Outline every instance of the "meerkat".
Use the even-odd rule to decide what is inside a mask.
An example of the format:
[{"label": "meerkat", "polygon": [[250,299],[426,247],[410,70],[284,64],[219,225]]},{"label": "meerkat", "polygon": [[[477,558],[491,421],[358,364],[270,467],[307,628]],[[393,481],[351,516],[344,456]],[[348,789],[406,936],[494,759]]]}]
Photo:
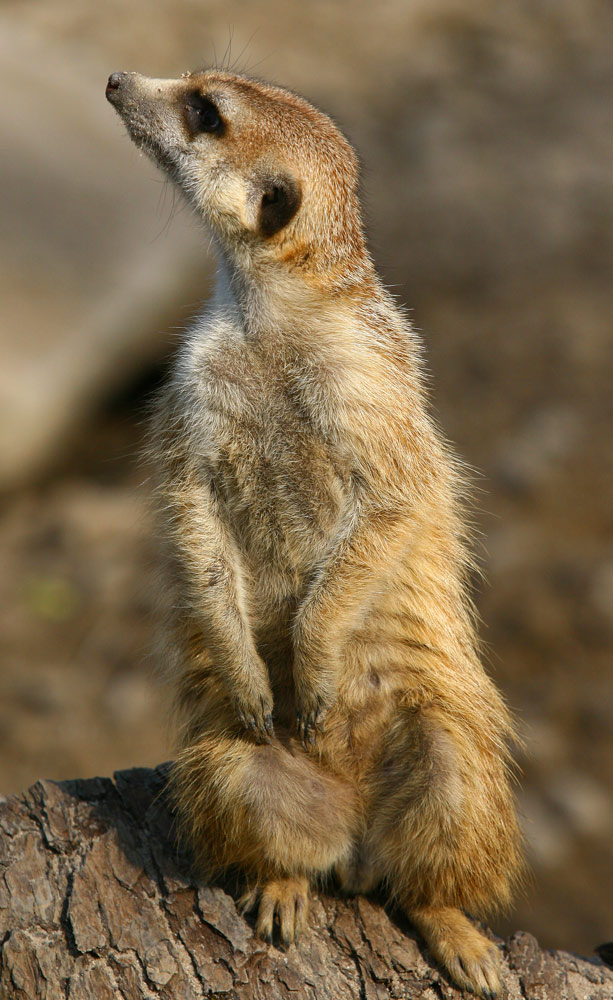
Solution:
[{"label": "meerkat", "polygon": [[510,779],[513,725],[501,697],[480,663],[466,579],[471,566],[463,509],[464,472],[428,416],[418,340],[406,317],[379,280],[367,249],[360,215],[356,155],[332,121],[303,99],[284,89],[227,72],[205,70],[174,80],[150,79],[136,73],[112,73],[106,92],[135,143],[172,177],[208,228],[219,253],[216,294],[185,336],[172,375],[156,406],[151,437],[168,542],[168,576],[172,592],[167,653],[183,724],[170,784],[177,814],[203,873],[238,867],[247,879],[242,910],[257,909],[256,933],[271,940],[275,926],[287,945],[305,928],[310,886],[332,872],[347,891],[365,892],[381,884],[419,930],[433,954],[459,986],[491,998],[499,991],[498,949],[464,913],[484,915],[508,903],[523,866]]}]

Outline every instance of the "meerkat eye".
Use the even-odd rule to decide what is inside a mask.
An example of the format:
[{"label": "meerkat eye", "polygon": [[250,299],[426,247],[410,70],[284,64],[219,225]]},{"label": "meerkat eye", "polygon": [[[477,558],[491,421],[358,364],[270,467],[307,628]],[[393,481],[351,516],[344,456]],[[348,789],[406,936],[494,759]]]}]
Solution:
[{"label": "meerkat eye", "polygon": [[184,107],[187,124],[193,136],[200,133],[221,134],[224,128],[224,123],[215,104],[209,98],[202,96],[198,91],[189,95],[188,103]]}]

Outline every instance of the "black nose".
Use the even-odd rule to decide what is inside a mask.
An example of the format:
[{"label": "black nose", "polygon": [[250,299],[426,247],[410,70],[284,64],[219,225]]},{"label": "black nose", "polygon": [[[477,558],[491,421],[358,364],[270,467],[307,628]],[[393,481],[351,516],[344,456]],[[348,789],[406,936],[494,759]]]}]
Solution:
[{"label": "black nose", "polygon": [[124,72],[113,72],[110,76],[107,83],[105,92],[108,99],[110,99],[113,93],[119,90],[124,80],[128,74]]}]

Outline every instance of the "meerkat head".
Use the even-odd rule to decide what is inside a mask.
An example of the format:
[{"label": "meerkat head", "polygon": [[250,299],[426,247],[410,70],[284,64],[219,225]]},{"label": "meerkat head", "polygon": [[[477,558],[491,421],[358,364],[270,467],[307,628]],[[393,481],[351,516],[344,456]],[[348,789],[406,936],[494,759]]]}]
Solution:
[{"label": "meerkat head", "polygon": [[309,267],[321,271],[349,264],[354,268],[365,252],[357,196],[358,170],[354,151],[329,118],[302,99],[285,90],[229,73],[215,71],[189,74],[177,80],[150,79],[135,73],[112,73],[105,94],[121,116],[133,140],[161,166],[179,186],[226,250],[245,264],[277,259],[295,267]]}]

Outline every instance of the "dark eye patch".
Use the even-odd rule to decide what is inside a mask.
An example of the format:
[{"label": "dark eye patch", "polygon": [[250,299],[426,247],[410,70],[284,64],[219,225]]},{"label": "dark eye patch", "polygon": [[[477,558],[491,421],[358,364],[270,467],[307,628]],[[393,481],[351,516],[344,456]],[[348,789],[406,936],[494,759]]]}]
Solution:
[{"label": "dark eye patch", "polygon": [[221,135],[225,129],[225,124],[216,106],[212,100],[196,91],[188,95],[184,108],[186,123],[193,136],[202,133]]}]

